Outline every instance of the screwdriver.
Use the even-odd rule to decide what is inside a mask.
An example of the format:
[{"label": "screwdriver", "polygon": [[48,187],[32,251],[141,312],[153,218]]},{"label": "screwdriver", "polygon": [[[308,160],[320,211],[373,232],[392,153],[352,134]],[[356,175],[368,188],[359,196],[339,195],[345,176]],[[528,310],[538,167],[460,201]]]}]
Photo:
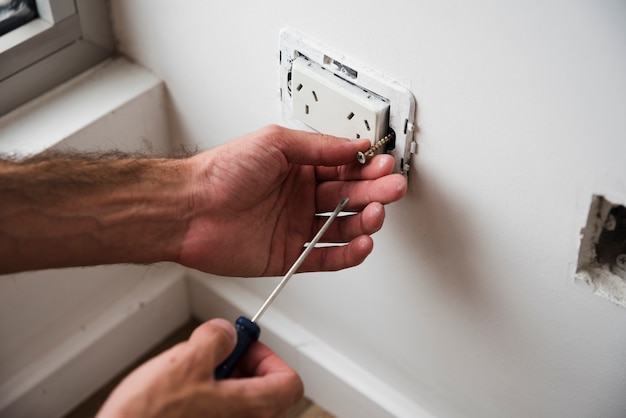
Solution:
[{"label": "screwdriver", "polygon": [[307,246],[257,312],[251,319],[241,316],[236,320],[235,325],[237,336],[237,342],[233,351],[225,361],[216,367],[214,374],[216,380],[228,378],[231,374],[241,358],[252,344],[258,340],[261,331],[259,326],[256,323],[260,317],[274,300],[300,266],[347,203],[349,199],[343,198],[328,219]]}]

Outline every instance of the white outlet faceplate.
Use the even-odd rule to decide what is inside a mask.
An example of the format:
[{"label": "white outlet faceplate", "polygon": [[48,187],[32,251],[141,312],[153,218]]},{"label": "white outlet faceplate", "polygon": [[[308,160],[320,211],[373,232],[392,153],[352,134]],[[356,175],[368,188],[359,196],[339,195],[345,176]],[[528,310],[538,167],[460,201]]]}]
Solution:
[{"label": "white outlet faceplate", "polygon": [[292,63],[290,90],[294,117],[317,131],[340,137],[357,138],[367,138],[374,142],[384,137],[389,129],[388,121],[389,105],[385,100],[350,83],[336,76],[322,67],[300,55]]},{"label": "white outlet faceplate", "polygon": [[[297,129],[316,130],[324,133],[352,138],[365,137],[375,141],[393,130],[396,143],[383,151],[394,156],[396,162],[394,171],[408,175],[411,165],[412,155],[418,151],[415,136],[416,102],[411,92],[396,82],[314,41],[291,29],[283,29],[280,33],[280,45],[279,60],[280,92],[283,118],[289,125]],[[319,100],[326,106],[319,106],[316,100],[321,99],[320,94],[329,95],[330,99]],[[311,83],[316,88],[310,89]]]}]

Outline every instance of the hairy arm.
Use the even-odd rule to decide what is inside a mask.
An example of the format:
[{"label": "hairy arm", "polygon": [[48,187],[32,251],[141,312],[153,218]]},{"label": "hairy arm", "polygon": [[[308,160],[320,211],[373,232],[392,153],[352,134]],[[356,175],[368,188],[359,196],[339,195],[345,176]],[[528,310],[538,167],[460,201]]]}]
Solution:
[{"label": "hairy arm", "polygon": [[189,267],[216,274],[235,276],[270,276],[284,274],[326,218],[317,214],[331,211],[344,196],[350,199],[346,210],[354,213],[335,221],[323,238],[324,242],[344,245],[315,249],[301,267],[301,271],[323,271],[343,269],[361,263],[373,249],[372,235],[383,225],[384,205],[400,199],[406,191],[406,181],[400,174],[392,174],[393,157],[377,156],[364,166],[355,162],[355,153],[369,146],[369,141],[356,141],[270,126],[195,156],[179,159],[109,158],[98,160],[81,157],[51,157],[21,162],[0,161],[0,273],[49,268],[119,263],[149,263],[161,261],[175,261]]},{"label": "hairy arm", "polygon": [[21,162],[0,161],[0,273],[49,268],[130,262],[145,263],[174,259],[190,213],[185,206],[186,186],[183,160],[121,158],[100,160],[77,157],[32,160]]}]

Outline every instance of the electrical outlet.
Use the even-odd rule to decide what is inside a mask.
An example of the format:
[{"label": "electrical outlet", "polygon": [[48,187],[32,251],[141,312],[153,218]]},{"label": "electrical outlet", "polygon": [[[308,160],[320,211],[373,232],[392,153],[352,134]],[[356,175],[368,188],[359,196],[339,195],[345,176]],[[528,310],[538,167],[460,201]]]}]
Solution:
[{"label": "electrical outlet", "polygon": [[302,56],[294,60],[292,65],[290,90],[293,102],[293,116],[317,131],[341,137],[356,138],[367,138],[375,142],[387,135],[388,125],[389,104],[383,99],[336,76],[317,64]]},{"label": "electrical outlet", "polygon": [[391,79],[291,29],[283,29],[280,33],[279,69],[282,115],[288,125],[297,129],[312,130],[337,136],[352,138],[369,138],[373,143],[391,132],[395,134],[392,140],[378,150],[392,155],[396,161],[394,171],[408,176],[413,156],[417,153],[416,132],[416,102],[410,91]]}]

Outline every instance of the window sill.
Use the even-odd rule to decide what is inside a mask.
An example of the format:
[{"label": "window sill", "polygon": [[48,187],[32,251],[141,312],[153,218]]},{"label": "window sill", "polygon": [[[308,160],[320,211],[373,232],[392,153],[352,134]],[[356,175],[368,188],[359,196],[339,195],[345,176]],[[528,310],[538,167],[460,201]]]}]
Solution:
[{"label": "window sill", "polygon": [[[169,130],[165,113],[165,101],[163,83],[154,74],[124,58],[115,58],[106,61],[0,118],[0,154],[19,157],[35,154],[63,143],[76,148],[120,146],[129,149],[150,138],[154,148],[167,147]],[[143,120],[136,120],[138,114]],[[149,124],[146,120],[154,121]]]}]

